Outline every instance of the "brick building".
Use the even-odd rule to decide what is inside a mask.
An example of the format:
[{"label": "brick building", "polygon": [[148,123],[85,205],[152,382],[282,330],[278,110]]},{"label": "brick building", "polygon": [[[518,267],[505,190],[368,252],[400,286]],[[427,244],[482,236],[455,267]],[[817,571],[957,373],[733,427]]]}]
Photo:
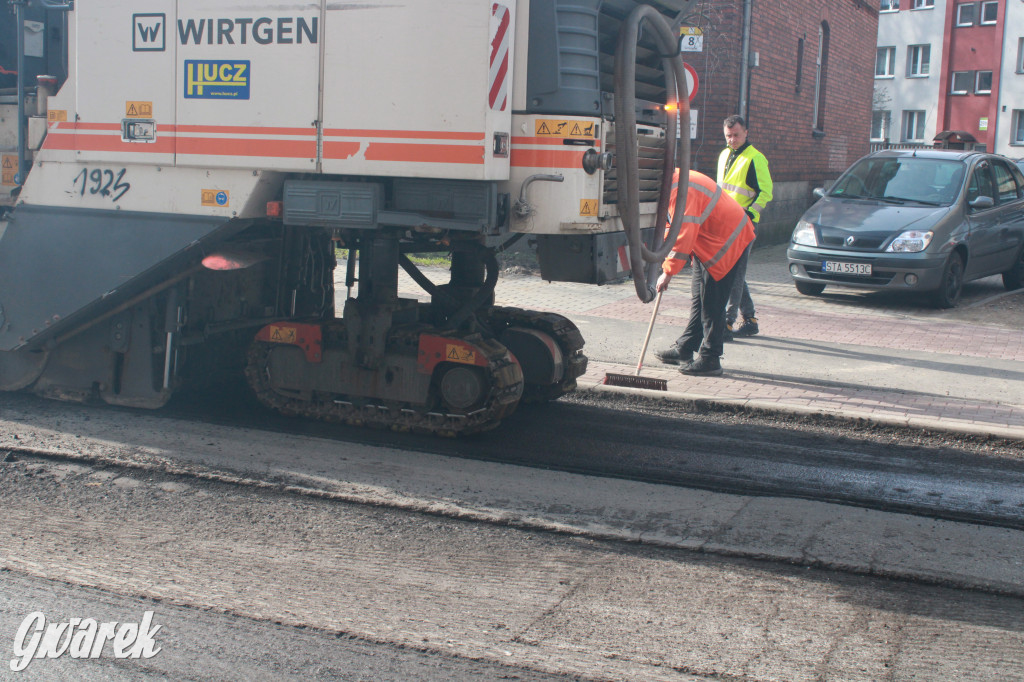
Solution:
[{"label": "brick building", "polygon": [[739,112],[749,120],[751,142],[767,156],[775,184],[775,198],[763,216],[759,235],[769,241],[787,240],[799,216],[812,201],[812,189],[836,178],[846,167],[868,152],[878,11],[876,3],[857,0],[693,0],[685,23],[701,30],[703,39],[702,51],[683,53],[698,75],[699,87],[691,106],[697,112],[696,138],[692,140],[694,168],[714,175],[718,154],[724,147],[721,123],[726,116]]}]

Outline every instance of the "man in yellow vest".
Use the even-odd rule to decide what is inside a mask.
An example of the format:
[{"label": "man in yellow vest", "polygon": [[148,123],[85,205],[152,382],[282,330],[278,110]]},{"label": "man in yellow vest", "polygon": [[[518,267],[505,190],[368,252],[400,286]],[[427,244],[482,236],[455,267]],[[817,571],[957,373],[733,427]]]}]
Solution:
[{"label": "man in yellow vest", "polygon": [[[718,162],[717,180],[724,192],[737,201],[745,210],[756,228],[763,211],[772,198],[773,185],[766,157],[747,141],[747,124],[740,115],[732,115],[725,119],[723,125],[727,148],[721,152]],[[745,278],[749,253],[749,246],[737,265],[736,274],[726,309],[726,340],[756,335],[759,331],[755,310]],[[742,326],[735,328],[740,313],[743,318]]]},{"label": "man in yellow vest", "polygon": [[[658,292],[666,290],[672,277],[680,272],[692,256],[691,307],[688,323],[683,333],[669,349],[656,353],[657,357],[667,364],[682,364],[680,370],[683,374],[716,376],[724,373],[719,360],[722,354],[725,329],[725,307],[739,260],[754,238],[754,229],[743,208],[726,194],[711,178],[695,171],[690,171],[685,214],[673,249],[662,264],[662,274],[657,283]],[[674,209],[678,189],[679,169],[674,175],[669,206]],[[672,218],[670,209],[669,224]]]}]

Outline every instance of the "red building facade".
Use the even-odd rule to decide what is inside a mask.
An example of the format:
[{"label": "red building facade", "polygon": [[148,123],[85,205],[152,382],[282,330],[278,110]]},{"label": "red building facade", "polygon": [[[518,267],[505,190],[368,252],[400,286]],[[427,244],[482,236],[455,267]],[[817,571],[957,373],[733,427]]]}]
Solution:
[{"label": "red building facade", "polygon": [[697,70],[700,85],[691,107],[697,111],[696,139],[692,139],[694,167],[714,176],[717,156],[724,147],[722,120],[737,112],[748,119],[751,142],[767,156],[776,187],[775,198],[762,218],[759,235],[776,241],[788,238],[798,217],[812,201],[811,190],[834,179],[848,166],[868,152],[878,11],[876,3],[856,0],[696,0],[687,22],[703,31],[703,51],[683,53],[686,60]]},{"label": "red building facade", "polygon": [[943,37],[943,54],[937,115],[937,127],[941,134],[962,131],[976,139],[973,145],[968,138],[965,147],[972,148],[975,144],[990,150],[994,149],[994,140],[990,139],[998,116],[998,98],[1000,74],[1002,64],[1005,9],[1004,3],[997,0],[976,2],[947,2],[946,7],[946,30]]}]

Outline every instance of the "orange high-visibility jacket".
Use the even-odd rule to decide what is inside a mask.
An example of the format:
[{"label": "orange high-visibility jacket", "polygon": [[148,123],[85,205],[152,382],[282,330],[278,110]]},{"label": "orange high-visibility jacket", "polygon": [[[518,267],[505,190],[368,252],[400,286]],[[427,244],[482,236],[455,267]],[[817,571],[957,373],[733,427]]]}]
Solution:
[{"label": "orange high-visibility jacket", "polygon": [[[722,279],[732,268],[755,237],[753,225],[740,205],[730,197],[709,177],[696,171],[690,171],[686,209],[681,228],[673,250],[664,261],[662,268],[666,274],[675,275],[685,266],[692,253],[708,270],[710,275],[717,281]],[[678,168],[672,184],[669,218],[670,224],[678,190]]]}]

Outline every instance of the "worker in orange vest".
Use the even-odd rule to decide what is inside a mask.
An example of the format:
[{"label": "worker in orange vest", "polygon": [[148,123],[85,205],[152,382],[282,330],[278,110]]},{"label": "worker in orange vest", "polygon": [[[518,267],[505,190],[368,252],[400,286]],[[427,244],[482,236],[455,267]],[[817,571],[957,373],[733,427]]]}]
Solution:
[{"label": "worker in orange vest", "polygon": [[[657,291],[665,291],[671,279],[692,259],[691,307],[689,321],[683,333],[671,348],[655,354],[666,364],[682,364],[680,371],[685,374],[714,376],[722,374],[721,358],[724,342],[726,305],[736,272],[735,266],[755,236],[753,225],[742,207],[707,176],[695,171],[690,171],[686,211],[679,234],[673,249],[663,263],[661,275],[657,283]],[[670,207],[675,206],[679,176],[678,168],[673,179]]]}]

